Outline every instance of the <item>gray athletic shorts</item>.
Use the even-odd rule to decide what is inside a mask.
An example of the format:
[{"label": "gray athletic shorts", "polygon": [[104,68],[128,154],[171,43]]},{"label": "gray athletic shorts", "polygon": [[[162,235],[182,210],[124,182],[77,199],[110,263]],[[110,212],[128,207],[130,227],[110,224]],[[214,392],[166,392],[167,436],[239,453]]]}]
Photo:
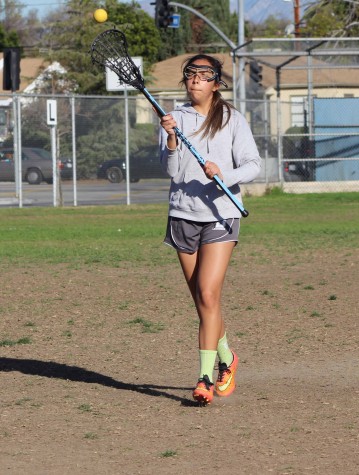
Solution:
[{"label": "gray athletic shorts", "polygon": [[178,251],[190,254],[196,253],[201,245],[220,242],[238,242],[238,238],[240,225],[240,221],[237,217],[213,222],[201,222],[191,221],[170,216],[168,219],[166,235],[163,243],[170,245]]}]

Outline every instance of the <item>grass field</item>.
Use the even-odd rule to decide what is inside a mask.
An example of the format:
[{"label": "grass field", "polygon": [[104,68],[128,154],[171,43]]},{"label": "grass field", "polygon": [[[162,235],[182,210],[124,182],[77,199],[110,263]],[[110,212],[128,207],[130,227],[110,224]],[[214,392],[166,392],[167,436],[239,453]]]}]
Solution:
[{"label": "grass field", "polygon": [[250,217],[241,221],[240,243],[235,250],[226,280],[223,305],[230,343],[241,357],[237,391],[229,398],[216,398],[212,406],[200,409],[191,401],[191,390],[197,378],[197,317],[173,250],[162,244],[168,214],[166,205],[141,205],[109,207],[0,209],[0,418],[0,444],[1,472],[19,475],[107,474],[180,475],[190,473],[213,475],[223,471],[244,475],[278,474],[349,475],[359,472],[357,449],[359,430],[358,296],[359,288],[359,193],[288,195],[275,190],[269,196],[245,198]]},{"label": "grass field", "polygon": [[[168,256],[159,245],[163,237],[167,218],[167,207],[163,205],[135,205],[128,207],[108,207],[60,208],[0,209],[0,257],[15,262],[38,262],[84,264],[98,263],[116,265],[122,262],[138,262],[146,264],[159,264]],[[296,249],[313,249],[325,246],[336,247],[341,246],[356,247],[358,243],[359,193],[313,194],[295,196],[275,192],[269,196],[247,198],[246,205],[250,210],[250,217],[242,220],[241,241],[244,246],[249,242],[260,246],[275,247],[287,246]]]}]

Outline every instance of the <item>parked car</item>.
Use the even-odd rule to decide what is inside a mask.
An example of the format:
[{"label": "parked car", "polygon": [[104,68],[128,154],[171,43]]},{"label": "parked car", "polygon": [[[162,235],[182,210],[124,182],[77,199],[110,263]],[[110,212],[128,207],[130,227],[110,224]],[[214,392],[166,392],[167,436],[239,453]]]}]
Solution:
[{"label": "parked car", "polygon": [[[52,157],[51,153],[44,149],[38,148],[22,147],[22,179],[30,184],[39,184],[44,181],[50,184],[54,181],[53,180]],[[0,148],[0,181],[15,181],[14,148]],[[67,179],[72,177],[72,160],[64,158],[60,160],[60,166],[59,164],[61,178]]]},{"label": "parked car", "polygon": [[[137,182],[141,179],[152,178],[168,178],[167,174],[161,168],[158,155],[158,147],[156,146],[140,152],[135,156],[131,156],[129,161],[130,163],[130,182]],[[123,158],[116,158],[105,161],[98,166],[97,173],[97,178],[101,179],[102,178],[108,179],[112,183],[119,183],[126,179],[126,160]]]},{"label": "parked car", "polygon": [[[62,179],[72,179],[73,175],[73,168],[72,159],[63,157],[60,157],[59,164],[60,175]],[[43,159],[48,160],[50,159],[52,162],[52,156],[50,152],[44,149],[38,148],[32,148],[31,150],[35,153],[41,156]]]},{"label": "parked car", "polygon": [[66,158],[60,158],[60,165],[59,163],[60,173],[61,179],[72,179],[73,177],[73,166],[72,159]]}]

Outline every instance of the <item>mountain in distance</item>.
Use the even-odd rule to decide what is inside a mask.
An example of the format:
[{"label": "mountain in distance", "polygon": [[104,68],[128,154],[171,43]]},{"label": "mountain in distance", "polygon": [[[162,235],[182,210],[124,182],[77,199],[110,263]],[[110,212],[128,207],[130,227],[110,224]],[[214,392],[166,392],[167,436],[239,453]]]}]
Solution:
[{"label": "mountain in distance", "polygon": [[[281,19],[292,19],[294,13],[292,1],[278,0],[244,0],[244,12],[245,20],[254,22],[255,23],[260,23],[271,15],[276,16]],[[152,16],[154,16],[155,6],[150,4],[155,0],[140,0],[139,3],[144,10]],[[237,11],[238,0],[231,0],[230,5],[231,11]],[[179,8],[177,13],[181,13],[181,9]],[[180,0],[176,2],[181,4]]]},{"label": "mountain in distance", "polygon": [[[267,18],[272,15],[281,19],[292,19],[294,14],[294,9],[292,1],[278,0],[244,0],[244,12],[245,20],[250,21],[254,23],[259,23],[263,22]],[[231,0],[231,11],[237,11],[238,0]]]}]

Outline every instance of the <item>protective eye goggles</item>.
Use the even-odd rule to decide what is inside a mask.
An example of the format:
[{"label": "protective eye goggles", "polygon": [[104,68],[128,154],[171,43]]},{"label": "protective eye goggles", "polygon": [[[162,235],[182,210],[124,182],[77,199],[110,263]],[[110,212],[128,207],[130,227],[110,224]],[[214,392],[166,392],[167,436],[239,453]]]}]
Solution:
[{"label": "protective eye goggles", "polygon": [[193,79],[196,75],[200,81],[205,81],[210,82],[215,80],[226,87],[228,87],[226,83],[222,80],[219,80],[219,75],[217,71],[208,66],[204,65],[199,65],[193,64],[186,67],[183,72],[185,79]]},{"label": "protective eye goggles", "polygon": [[195,77],[196,75],[202,81],[207,81],[209,82],[214,80],[218,77],[218,73],[214,70],[208,66],[202,65],[197,65],[193,64],[195,65],[190,65],[185,68],[184,71],[184,75],[186,79],[191,79]]}]

